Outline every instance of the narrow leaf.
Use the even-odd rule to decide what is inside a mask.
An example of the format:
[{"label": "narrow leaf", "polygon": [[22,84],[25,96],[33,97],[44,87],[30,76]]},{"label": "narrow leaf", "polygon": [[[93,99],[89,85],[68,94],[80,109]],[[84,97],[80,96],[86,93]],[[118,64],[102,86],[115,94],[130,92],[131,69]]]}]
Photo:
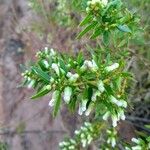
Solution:
[{"label": "narrow leaf", "polygon": [[81,37],[92,29],[96,26],[98,22],[95,21],[89,25],[82,31],[81,31],[77,37],[77,39],[81,38]]},{"label": "narrow leaf", "polygon": [[106,46],[108,46],[109,42],[109,32],[105,31],[103,34],[103,41]]},{"label": "narrow leaf", "polygon": [[51,89],[49,86],[47,86],[45,87],[37,93],[31,97],[31,99],[35,99],[43,96],[49,93]]},{"label": "narrow leaf", "polygon": [[43,71],[39,68],[35,67],[32,67],[32,70],[42,79],[48,83],[49,83],[50,79],[50,77],[47,73]]},{"label": "narrow leaf", "polygon": [[94,39],[100,35],[101,35],[102,31],[101,29],[96,29],[90,38],[90,39]]},{"label": "narrow leaf", "polygon": [[91,13],[90,15],[89,13],[81,22],[79,25],[79,26],[83,26],[88,23],[89,23],[92,17]]}]

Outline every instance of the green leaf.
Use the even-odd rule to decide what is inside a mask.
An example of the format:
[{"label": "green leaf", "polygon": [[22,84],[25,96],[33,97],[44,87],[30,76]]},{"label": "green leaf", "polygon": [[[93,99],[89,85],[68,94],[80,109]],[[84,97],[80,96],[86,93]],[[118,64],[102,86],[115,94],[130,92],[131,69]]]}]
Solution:
[{"label": "green leaf", "polygon": [[41,90],[37,93],[31,97],[31,99],[35,99],[41,97],[45,95],[51,91],[51,88],[49,84],[48,86],[46,86]]},{"label": "green leaf", "polygon": [[102,30],[99,28],[97,28],[94,32],[90,38],[90,39],[94,39],[100,35],[102,34]]},{"label": "green leaf", "polygon": [[127,40],[125,39],[123,40],[122,40],[118,46],[118,48],[120,48],[124,46],[126,43],[127,45]]},{"label": "green leaf", "polygon": [[55,118],[59,110],[61,102],[61,95],[60,90],[57,97],[57,99],[55,101],[53,113],[53,115]]},{"label": "green leaf", "polygon": [[77,60],[77,61],[79,65],[83,63],[84,59],[83,57],[83,53],[81,51],[78,53]]},{"label": "green leaf", "polygon": [[59,60],[60,66],[65,72],[69,72],[68,71],[64,62],[64,60],[60,59]]},{"label": "green leaf", "polygon": [[74,112],[76,108],[77,98],[77,96],[75,94],[72,98],[72,99],[69,104],[69,108],[71,112]]},{"label": "green leaf", "polygon": [[89,25],[82,31],[78,34],[77,39],[81,38],[81,37],[92,29],[96,26],[98,22],[96,21],[93,22]]},{"label": "green leaf", "polygon": [[108,46],[109,42],[109,32],[107,31],[106,30],[103,34],[103,41],[106,46]]},{"label": "green leaf", "polygon": [[33,66],[32,69],[38,76],[46,82],[49,83],[50,81],[50,77],[47,73],[43,71],[39,68]]},{"label": "green leaf", "polygon": [[88,14],[81,22],[79,25],[79,26],[83,26],[88,23],[89,23],[92,18],[92,15],[90,14]]},{"label": "green leaf", "polygon": [[121,25],[117,26],[118,29],[123,32],[131,33],[131,32],[130,28],[126,25]]}]

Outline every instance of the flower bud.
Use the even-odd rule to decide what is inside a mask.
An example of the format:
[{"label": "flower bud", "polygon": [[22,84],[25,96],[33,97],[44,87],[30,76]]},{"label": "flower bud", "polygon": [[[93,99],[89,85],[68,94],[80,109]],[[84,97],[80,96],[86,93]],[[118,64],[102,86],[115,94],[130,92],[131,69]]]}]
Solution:
[{"label": "flower bud", "polygon": [[108,72],[110,72],[118,68],[119,66],[119,64],[117,63],[112,64],[114,65],[108,66],[104,69]]},{"label": "flower bud", "polygon": [[103,120],[105,120],[106,121],[110,115],[110,112],[106,112],[103,116]]},{"label": "flower bud", "polygon": [[85,113],[86,116],[90,116],[89,115],[93,109],[94,105],[92,104],[94,103],[90,104],[88,108]]},{"label": "flower bud", "polygon": [[64,90],[64,101],[68,104],[70,101],[72,93],[72,88],[70,87],[66,87]]},{"label": "flower bud", "polygon": [[50,79],[50,83],[53,84],[55,80],[52,76]]},{"label": "flower bud", "polygon": [[57,90],[53,92],[52,97],[52,98],[49,103],[49,106],[52,107],[54,106],[54,104],[58,97],[60,92]]},{"label": "flower bud", "polygon": [[56,56],[56,51],[55,53],[54,49],[51,48],[50,51],[50,55],[52,56]]},{"label": "flower bud", "polygon": [[30,80],[30,81],[27,87],[29,88],[29,89],[33,87],[36,81],[31,79]]},{"label": "flower bud", "polygon": [[111,143],[112,147],[115,147],[116,145],[116,140],[113,136],[111,139]]},{"label": "flower bud", "polygon": [[52,65],[52,69],[57,73],[55,74],[60,75],[60,71],[58,65],[59,64],[54,63]]},{"label": "flower bud", "polygon": [[48,55],[49,53],[48,47],[45,47],[44,50],[45,50],[45,54]]},{"label": "flower bud", "polygon": [[108,0],[101,0],[103,5],[106,6],[108,4]]},{"label": "flower bud", "polygon": [[97,91],[93,93],[91,100],[94,102],[97,100],[97,96],[100,96],[101,95],[100,91]]},{"label": "flower bud", "polygon": [[93,59],[92,61],[92,68],[90,68],[94,71],[97,71],[99,69],[95,61]]},{"label": "flower bud", "polygon": [[86,105],[88,100],[86,99],[87,100],[82,100],[81,104],[79,106],[78,114],[81,115],[82,115],[85,110],[86,112]]},{"label": "flower bud", "polygon": [[112,115],[112,124],[114,128],[115,126],[116,128],[117,124],[118,119],[116,115]]},{"label": "flower bud", "polygon": [[102,94],[104,91],[105,90],[103,81],[99,80],[101,81],[98,81],[97,87],[98,85],[98,89]]},{"label": "flower bud", "polygon": [[79,75],[77,73],[73,74],[70,72],[68,72],[66,76],[68,77],[70,82],[76,82],[79,77]]},{"label": "flower bud", "polygon": [[45,60],[42,61],[42,62],[45,68],[49,68],[49,65],[47,61]]}]

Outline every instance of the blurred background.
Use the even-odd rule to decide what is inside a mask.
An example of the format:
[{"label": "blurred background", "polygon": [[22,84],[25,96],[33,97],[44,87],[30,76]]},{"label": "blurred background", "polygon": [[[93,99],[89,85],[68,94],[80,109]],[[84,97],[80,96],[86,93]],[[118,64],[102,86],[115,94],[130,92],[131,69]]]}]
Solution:
[{"label": "blurred background", "polygon": [[[31,89],[22,88],[18,86],[21,82],[21,73],[20,64],[28,64],[36,59],[34,56],[36,52],[46,46],[61,50],[61,52],[65,52],[76,53],[79,49],[84,48],[85,44],[91,42],[85,38],[81,40],[74,40],[79,30],[78,25],[82,17],[81,14],[82,9],[81,6],[81,0],[74,0],[70,1],[64,0],[0,0],[0,150],[58,150],[58,143],[66,136],[73,136],[73,131],[81,124],[81,119],[78,115],[69,113],[67,109],[64,106],[55,120],[51,115],[51,109],[47,106],[51,96],[47,96],[40,100],[32,101],[30,98],[33,92]],[[134,74],[135,80],[129,89],[129,100],[132,106],[130,108],[127,113],[127,117],[126,121],[120,123],[118,130],[122,138],[128,141],[135,135],[135,131],[140,132],[145,132],[150,134],[150,130],[145,127],[145,125],[150,124],[150,17],[150,0],[126,0],[125,3],[130,10],[137,13],[137,14],[141,19],[141,32],[137,33],[137,38],[131,42],[130,47],[132,53],[128,65],[129,70]],[[93,40],[91,44],[95,44]]]}]

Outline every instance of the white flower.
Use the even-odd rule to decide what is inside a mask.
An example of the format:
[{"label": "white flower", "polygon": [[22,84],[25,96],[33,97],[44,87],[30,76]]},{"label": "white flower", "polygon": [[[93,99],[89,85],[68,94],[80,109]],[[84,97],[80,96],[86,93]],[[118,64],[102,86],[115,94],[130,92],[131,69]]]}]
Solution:
[{"label": "white flower", "polygon": [[116,143],[116,141],[114,137],[111,138],[111,143],[112,147],[115,147]]},{"label": "white flower", "polygon": [[131,141],[137,144],[141,143],[140,142],[139,139],[133,138],[132,137]]},{"label": "white flower", "polygon": [[102,94],[104,91],[105,90],[103,81],[99,80],[101,81],[98,81],[97,87],[98,85],[98,89]]},{"label": "white flower", "polygon": [[70,101],[72,93],[72,88],[70,87],[66,87],[64,90],[64,101],[68,104]]},{"label": "white flower", "polygon": [[143,148],[139,145],[135,146],[134,147],[133,145],[132,150],[143,150]]},{"label": "white flower", "polygon": [[71,72],[68,72],[66,76],[69,78],[73,75]]},{"label": "white flower", "polygon": [[46,54],[48,54],[48,47],[45,47],[44,49]]},{"label": "white flower", "polygon": [[88,108],[85,113],[86,116],[90,116],[89,115],[93,109],[93,104],[90,104]]},{"label": "white flower", "polygon": [[125,118],[126,118],[123,110],[121,109],[119,112],[119,118],[122,118],[120,119],[125,120]]},{"label": "white flower", "polygon": [[76,82],[79,77],[79,75],[77,73],[73,74],[70,72],[68,72],[66,76],[68,77],[70,82]]},{"label": "white flower", "polygon": [[108,72],[110,72],[118,68],[119,66],[119,64],[117,63],[115,63],[110,66],[108,66],[104,69]]},{"label": "white flower", "polygon": [[90,9],[88,6],[86,9],[87,14],[88,12],[89,14]]},{"label": "white flower", "polygon": [[74,134],[75,133],[77,135],[81,134],[80,133],[80,131],[79,130],[75,130]]},{"label": "white flower", "polygon": [[54,83],[55,79],[52,77],[51,76],[50,81],[51,84]]},{"label": "white flower", "polygon": [[45,68],[49,68],[49,65],[47,61],[45,60],[43,60],[43,64]]},{"label": "white flower", "polygon": [[52,99],[50,100],[49,105],[51,107],[53,107],[55,102],[57,99],[59,95],[59,91],[57,90],[55,91],[54,91],[52,95]]},{"label": "white flower", "polygon": [[30,89],[31,88],[32,88],[36,81],[35,80],[31,80],[30,78],[30,81],[27,87]]},{"label": "white flower", "polygon": [[82,100],[82,101],[79,105],[78,114],[81,115],[82,115],[85,110],[86,112],[86,105],[88,100],[84,99],[86,100]]},{"label": "white flower", "polygon": [[57,73],[55,74],[60,75],[60,71],[58,65],[59,64],[54,63],[52,65],[52,69]]},{"label": "white flower", "polygon": [[93,71],[97,71],[99,69],[95,61],[93,59],[92,62],[92,69]]},{"label": "white flower", "polygon": [[105,120],[106,121],[110,115],[110,112],[106,112],[103,116],[103,120]]},{"label": "white flower", "polygon": [[50,49],[50,55],[52,56],[56,56],[56,51],[55,53],[54,49]]},{"label": "white flower", "polygon": [[108,4],[108,0],[101,0],[103,5],[106,6]]},{"label": "white flower", "polygon": [[76,146],[72,145],[67,148],[70,150],[74,150],[76,148],[74,147]]},{"label": "white flower", "polygon": [[93,125],[91,123],[87,122],[86,122],[83,124],[87,127],[91,127]]},{"label": "white flower", "polygon": [[84,63],[88,68],[92,68],[93,67],[93,63],[91,61],[87,60],[86,59]]},{"label": "white flower", "polygon": [[87,143],[86,139],[81,139],[82,145],[84,147],[86,147]]},{"label": "white flower", "polygon": [[118,105],[118,101],[115,97],[111,95],[110,97],[110,101],[115,104]]},{"label": "white flower", "polygon": [[101,95],[100,91],[97,91],[93,93],[91,100],[94,102],[96,101],[98,95],[99,97]]},{"label": "white flower", "polygon": [[100,0],[92,0],[91,3],[91,4],[95,5],[93,4],[100,3]]},{"label": "white flower", "polygon": [[94,138],[90,135],[88,135],[87,138],[87,144],[90,144],[93,139]]},{"label": "white flower", "polygon": [[94,60],[90,61],[89,60],[85,60],[83,64],[80,69],[82,71],[84,71],[88,68],[92,70],[93,71],[97,71],[98,69],[98,67]]},{"label": "white flower", "polygon": [[55,99],[51,99],[49,102],[49,106],[52,107],[54,106]]},{"label": "white flower", "polygon": [[123,100],[119,100],[121,101],[118,101],[118,106],[122,107],[127,108],[127,102]]},{"label": "white flower", "polygon": [[118,119],[116,115],[112,115],[112,123],[113,127],[116,127],[117,125]]}]

